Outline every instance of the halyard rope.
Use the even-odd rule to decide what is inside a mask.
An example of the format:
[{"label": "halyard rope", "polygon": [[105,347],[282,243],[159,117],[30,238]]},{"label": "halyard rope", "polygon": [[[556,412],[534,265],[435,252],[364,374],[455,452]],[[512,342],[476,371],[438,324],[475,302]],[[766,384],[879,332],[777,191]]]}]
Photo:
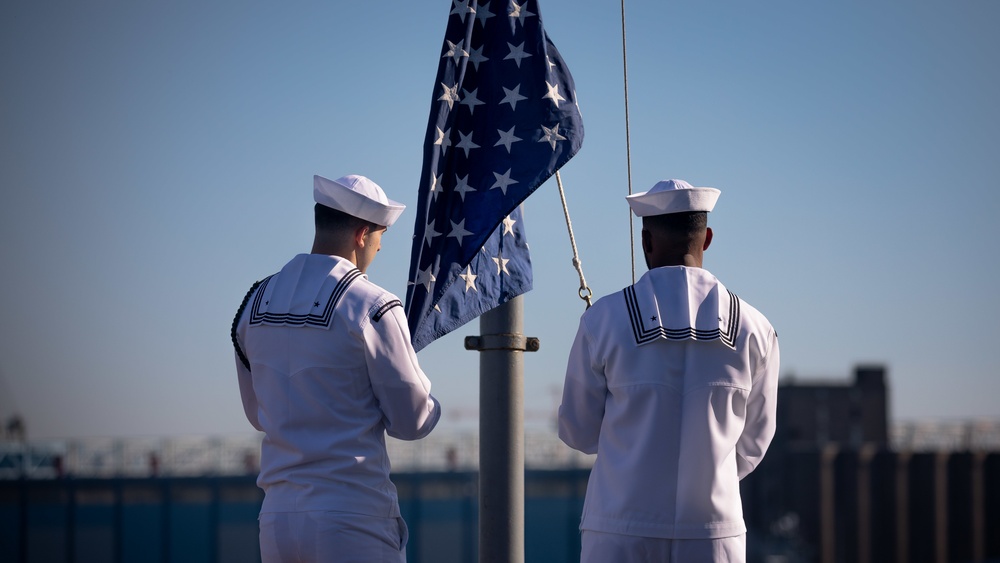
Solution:
[{"label": "halyard rope", "polygon": [[[592,291],[586,283],[576,243],[560,173],[557,169],[555,175],[565,217],[573,256],[572,263],[578,274],[580,281],[580,287],[577,294],[586,302],[588,310],[592,304]],[[625,11],[625,1],[621,0],[621,9],[623,70],[624,100],[626,137],[626,156],[628,195],[632,195],[631,162],[629,120],[628,91]],[[635,256],[633,227],[631,210],[627,209],[629,219],[628,223],[629,227],[630,253],[632,283],[635,284]]]},{"label": "halyard rope", "polygon": [[570,217],[560,174],[557,170],[555,175],[567,225],[573,256],[573,264],[579,276],[580,282],[580,287],[578,291],[579,297],[585,301],[588,309],[592,305],[591,298],[593,292],[588,286],[585,279],[582,268],[582,264],[580,260]]},{"label": "halyard rope", "polygon": [[[622,41],[623,66],[624,102],[625,114],[626,144],[627,170],[628,195],[632,195],[632,186],[630,152],[629,115],[628,96],[627,63],[626,40],[625,7],[625,0],[621,0],[621,7]],[[629,219],[628,223],[629,227],[630,252],[632,279],[632,283],[635,284],[635,260],[634,237],[631,209],[626,209]]]}]

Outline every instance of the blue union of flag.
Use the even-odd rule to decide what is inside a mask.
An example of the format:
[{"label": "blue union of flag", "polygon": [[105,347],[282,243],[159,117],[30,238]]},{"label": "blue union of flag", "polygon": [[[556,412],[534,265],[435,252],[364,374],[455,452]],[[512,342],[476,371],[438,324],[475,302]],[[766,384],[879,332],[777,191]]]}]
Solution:
[{"label": "blue union of flag", "polygon": [[405,309],[414,346],[418,350],[483,313],[531,289],[532,275],[520,204],[579,150],[583,140],[583,127],[572,76],[543,28],[537,0],[453,1],[436,79],[424,149]]}]

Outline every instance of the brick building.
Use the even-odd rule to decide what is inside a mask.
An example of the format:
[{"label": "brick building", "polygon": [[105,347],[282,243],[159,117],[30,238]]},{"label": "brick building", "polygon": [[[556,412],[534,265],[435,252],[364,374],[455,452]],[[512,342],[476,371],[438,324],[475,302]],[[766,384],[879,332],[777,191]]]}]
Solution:
[{"label": "brick building", "polygon": [[853,381],[830,382],[820,381],[799,382],[786,377],[779,385],[778,404],[779,425],[775,446],[796,449],[821,447],[831,443],[847,448],[858,448],[867,443],[880,448],[889,447],[888,392],[885,367],[880,365],[863,365],[855,368]]}]

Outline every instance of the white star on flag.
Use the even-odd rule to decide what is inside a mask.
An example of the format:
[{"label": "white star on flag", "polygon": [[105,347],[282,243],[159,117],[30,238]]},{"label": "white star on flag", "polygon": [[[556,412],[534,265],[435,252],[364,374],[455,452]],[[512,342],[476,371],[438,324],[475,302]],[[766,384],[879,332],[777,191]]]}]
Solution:
[{"label": "white star on flag", "polygon": [[433,283],[436,282],[436,277],[432,270],[432,266],[428,266],[425,270],[418,271],[416,279],[414,283],[417,285],[424,285],[427,291],[429,291]]},{"label": "white star on flag", "polygon": [[507,44],[510,49],[510,53],[503,60],[514,59],[517,66],[519,69],[520,67],[522,59],[533,56],[533,55],[524,51],[524,42],[516,46],[508,42]]},{"label": "white star on flag", "polygon": [[502,104],[507,103],[511,104],[511,109],[516,111],[516,102],[527,99],[527,97],[523,96],[519,93],[520,87],[520,83],[513,89],[509,89],[505,87],[502,87],[505,93],[504,98],[498,103]]},{"label": "white star on flag", "polygon": [[515,136],[514,133],[515,126],[512,126],[509,131],[504,132],[503,130],[498,129],[497,131],[500,136],[499,140],[493,145],[496,146],[504,145],[509,155],[511,148],[511,143],[523,140]]},{"label": "white star on flag", "polygon": [[463,41],[460,41],[456,44],[448,41],[449,48],[441,58],[453,58],[457,64],[461,57],[468,57],[469,53],[463,48]]},{"label": "white star on flag", "polygon": [[441,176],[439,175],[436,176],[432,175],[431,178],[431,182],[429,190],[431,195],[432,200],[436,198],[440,190],[438,189],[440,188]]},{"label": "white star on flag", "polygon": [[464,228],[465,223],[466,219],[463,219],[457,223],[453,221],[451,222],[452,228],[450,232],[447,236],[450,237],[457,238],[459,244],[461,245],[465,236],[474,234]]},{"label": "white star on flag", "polygon": [[496,263],[497,267],[497,273],[498,275],[502,273],[504,274],[511,275],[507,268],[507,263],[511,260],[505,259],[500,255],[491,258]]},{"label": "white star on flag", "polygon": [[472,0],[453,0],[453,7],[449,15],[459,14],[463,22],[469,13],[476,14],[475,8],[469,5]]},{"label": "white star on flag", "polygon": [[459,178],[456,174],[456,185],[454,189],[455,192],[458,193],[463,202],[465,201],[465,194],[469,192],[473,192],[477,191],[468,184],[468,174],[463,177]]},{"label": "white star on flag", "polygon": [[470,92],[467,90],[463,89],[463,96],[460,104],[468,106],[470,114],[474,114],[474,109],[476,105],[484,105],[485,103],[477,98],[478,87]]},{"label": "white star on flag", "polygon": [[424,240],[427,245],[431,245],[433,238],[442,234],[433,228],[434,222],[433,220],[427,224],[424,235]]},{"label": "white star on flag", "polygon": [[465,291],[467,292],[471,289],[474,291],[478,292],[478,288],[476,286],[475,281],[478,276],[471,272],[471,265],[467,267],[466,271],[458,276],[465,281]]},{"label": "white star on flag", "polygon": [[511,185],[519,182],[510,178],[512,168],[508,169],[503,175],[496,172],[493,173],[496,178],[496,182],[492,185],[490,189],[496,188],[500,188],[502,192],[506,195],[506,190]]},{"label": "white star on flag", "polygon": [[483,47],[481,46],[478,48],[473,48],[468,54],[470,62],[472,62],[477,72],[478,72],[480,63],[486,62],[490,58],[483,56]]},{"label": "white star on flag", "polygon": [[509,233],[512,237],[514,234],[513,228],[517,220],[512,219],[509,215],[505,217],[502,223],[503,225],[503,235],[508,235]]},{"label": "white star on flag", "polygon": [[483,5],[478,6],[476,13],[476,18],[478,22],[485,28],[486,24],[486,20],[495,16],[496,15],[488,10],[489,3],[488,1]]},{"label": "white star on flag", "polygon": [[560,95],[559,90],[559,83],[551,84],[546,80],[546,86],[548,91],[543,97],[543,99],[551,99],[557,108],[559,107],[559,101],[565,101],[565,98]]},{"label": "white star on flag", "polygon": [[451,108],[452,110],[454,102],[458,101],[459,98],[457,92],[458,87],[457,85],[450,87],[443,83],[441,83],[443,90],[442,96],[437,99],[440,101],[445,101],[448,105],[450,110]]},{"label": "white star on flag", "polygon": [[524,6],[526,2],[519,4],[515,2],[511,2],[511,5],[509,9],[509,15],[512,19],[516,19],[523,27],[525,18],[536,15],[528,10]]},{"label": "white star on flag", "polygon": [[551,129],[545,126],[541,126],[545,134],[543,136],[538,142],[549,142],[551,145],[553,150],[555,150],[557,141],[566,140],[566,137],[559,134],[559,125],[557,122]]},{"label": "white star on flag", "polygon": [[476,148],[480,148],[480,146],[475,144],[472,140],[472,132],[466,134],[459,131],[460,138],[460,142],[456,144],[456,148],[460,148],[464,150],[467,158],[470,150]]},{"label": "white star on flag", "polygon": [[435,128],[438,136],[433,144],[441,146],[441,151],[443,155],[445,151],[451,144],[450,133],[450,128],[444,131],[439,128]]}]

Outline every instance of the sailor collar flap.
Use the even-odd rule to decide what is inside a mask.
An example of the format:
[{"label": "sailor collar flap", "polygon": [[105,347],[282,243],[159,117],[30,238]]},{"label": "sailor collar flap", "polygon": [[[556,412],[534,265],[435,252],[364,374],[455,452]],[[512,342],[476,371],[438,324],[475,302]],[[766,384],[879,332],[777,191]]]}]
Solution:
[{"label": "sailor collar flap", "polygon": [[249,321],[251,325],[272,325],[309,326],[328,329],[331,324],[334,310],[351,284],[365,275],[348,260],[336,257],[302,254],[293,259],[278,273],[263,280],[252,302]]},{"label": "sailor collar flap", "polygon": [[635,284],[626,288],[623,292],[631,326],[637,346],[647,344],[661,338],[669,340],[683,340],[690,339],[702,341],[718,340],[730,348],[734,348],[740,322],[740,300],[736,295],[727,290],[721,282],[706,270],[681,266],[656,268],[648,272]]}]

